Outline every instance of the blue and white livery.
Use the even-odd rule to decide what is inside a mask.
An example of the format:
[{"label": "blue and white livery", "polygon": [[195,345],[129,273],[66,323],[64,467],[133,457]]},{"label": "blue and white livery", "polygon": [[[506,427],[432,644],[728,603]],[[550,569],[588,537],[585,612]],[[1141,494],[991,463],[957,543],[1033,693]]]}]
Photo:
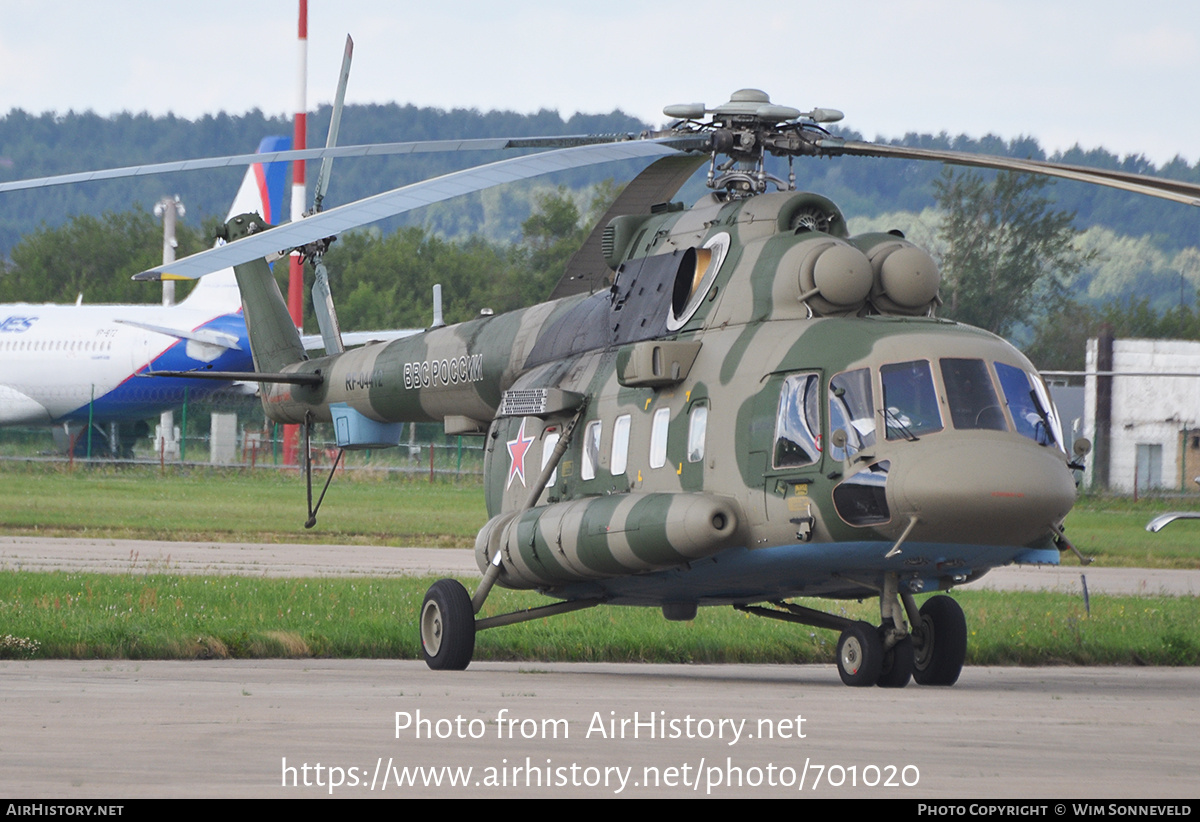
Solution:
[{"label": "blue and white livery", "polygon": [[[137,376],[150,371],[182,371],[209,366],[220,371],[253,371],[239,293],[231,268],[203,279],[179,305],[96,305],[16,304],[0,305],[0,425],[126,422],[148,419],[183,403],[186,389],[188,399],[198,399],[229,384],[215,381]],[[282,216],[282,196],[286,175],[286,162],[250,165],[229,215],[258,211],[269,223]],[[290,137],[267,137],[260,144],[259,153],[290,149]]]}]

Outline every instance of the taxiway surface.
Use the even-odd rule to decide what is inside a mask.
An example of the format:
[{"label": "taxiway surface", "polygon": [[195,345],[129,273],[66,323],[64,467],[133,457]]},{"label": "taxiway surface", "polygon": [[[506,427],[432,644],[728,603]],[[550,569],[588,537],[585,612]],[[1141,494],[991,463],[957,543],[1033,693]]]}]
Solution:
[{"label": "taxiway surface", "polygon": [[[0,793],[43,798],[386,796],[552,797],[567,796],[829,796],[933,798],[1194,798],[1200,745],[1200,668],[966,668],[954,688],[850,689],[842,686],[833,666],[474,663],[466,673],[438,673],[417,662],[376,660],[160,661],[62,661],[0,661]],[[225,544],[1,537],[0,568],[268,575],[477,575],[471,551],[343,546]],[[1092,592],[1193,595],[1200,589],[1198,572],[1064,568],[998,569],[978,587],[1080,589],[1083,572]]]},{"label": "taxiway surface", "polygon": [[[153,573],[157,572],[280,577],[305,576],[374,576],[425,575],[476,578],[480,575],[471,549],[401,548],[384,546],[191,542],[1,536],[0,541],[0,569],[87,571],[105,573]],[[996,569],[966,588],[1009,590],[1051,590],[1082,593],[1084,577],[1090,593],[1145,595],[1200,595],[1200,571],[1194,570],[1081,567],[1068,561],[1063,566],[1011,567]]]},{"label": "taxiway surface", "polygon": [[478,663],[459,673],[432,672],[419,662],[307,660],[204,662],[60,661],[0,663],[5,734],[0,749],[0,793],[31,797],[479,797],[737,797],[1070,798],[1188,798],[1196,795],[1196,763],[1200,758],[1200,669],[967,668],[954,688],[852,689],[841,686],[833,666]]}]

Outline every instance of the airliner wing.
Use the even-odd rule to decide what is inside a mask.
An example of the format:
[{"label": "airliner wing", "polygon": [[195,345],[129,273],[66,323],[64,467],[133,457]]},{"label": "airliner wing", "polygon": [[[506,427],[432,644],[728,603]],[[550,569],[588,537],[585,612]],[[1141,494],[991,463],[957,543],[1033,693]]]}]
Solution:
[{"label": "airliner wing", "polygon": [[114,322],[177,338],[235,350],[242,350],[235,335],[230,334],[205,328],[191,329],[178,329],[133,320],[117,319]]},{"label": "airliner wing", "polygon": [[52,416],[44,406],[27,395],[8,386],[0,385],[0,425],[37,425],[52,422]]}]

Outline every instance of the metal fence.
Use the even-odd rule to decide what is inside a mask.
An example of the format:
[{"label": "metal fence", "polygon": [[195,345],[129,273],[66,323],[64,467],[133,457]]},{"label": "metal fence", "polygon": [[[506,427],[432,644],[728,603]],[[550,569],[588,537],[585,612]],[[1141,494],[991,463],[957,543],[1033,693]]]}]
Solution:
[{"label": "metal fence", "polygon": [[[183,431],[179,425],[165,439],[147,425],[131,427],[83,426],[68,430],[63,427],[0,428],[0,459],[85,464],[100,464],[212,465],[267,470],[294,467],[302,463],[304,440],[299,432],[290,447],[282,425],[238,418],[236,424],[224,432],[206,416],[193,412]],[[482,477],[484,440],[479,437],[447,437],[440,424],[405,424],[400,444],[395,447],[344,452],[338,471],[374,471],[455,478]],[[338,451],[331,424],[316,424],[308,446],[315,470],[327,470],[333,463]]]}]

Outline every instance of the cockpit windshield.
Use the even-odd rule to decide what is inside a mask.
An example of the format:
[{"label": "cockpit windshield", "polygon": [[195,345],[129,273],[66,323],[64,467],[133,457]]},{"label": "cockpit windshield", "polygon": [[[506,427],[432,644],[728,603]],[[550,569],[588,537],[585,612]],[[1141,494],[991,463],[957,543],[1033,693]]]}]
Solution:
[{"label": "cockpit windshield", "polygon": [[[1058,416],[1042,381],[1033,373],[1017,366],[975,358],[944,357],[936,362],[940,383],[935,382],[933,368],[927,359],[883,364],[879,369],[883,395],[882,414],[887,440],[913,439],[945,429],[944,412],[948,412],[949,425],[956,430],[1012,431],[1014,427],[1017,433],[1042,445],[1053,446],[1065,451]],[[843,459],[874,442],[875,428],[869,369],[860,369],[836,375],[829,385],[830,431],[841,429],[846,433],[846,449],[830,448],[834,458]]]},{"label": "cockpit windshield", "polygon": [[1008,427],[986,365],[983,359],[941,358],[940,367],[950,410],[953,427],[959,430],[983,429],[1005,431]]},{"label": "cockpit windshield", "polygon": [[887,440],[913,439],[920,435],[940,431],[944,428],[929,363],[924,359],[883,365],[880,370],[882,380],[884,415]]}]

